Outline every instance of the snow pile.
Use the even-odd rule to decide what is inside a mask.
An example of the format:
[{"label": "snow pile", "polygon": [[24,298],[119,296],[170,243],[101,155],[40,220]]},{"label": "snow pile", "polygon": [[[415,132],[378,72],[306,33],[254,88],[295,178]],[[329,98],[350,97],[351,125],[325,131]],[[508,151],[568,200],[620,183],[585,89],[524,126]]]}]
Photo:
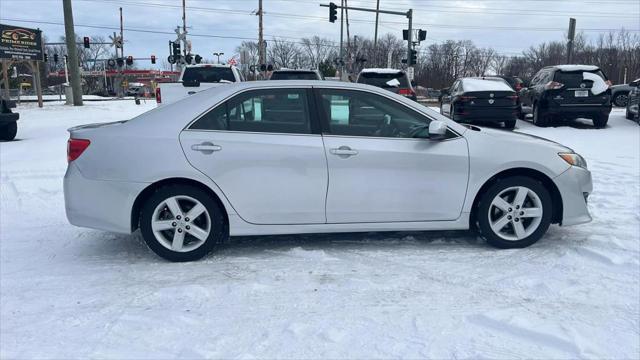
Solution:
[{"label": "snow pile", "polygon": [[500,79],[490,79],[468,78],[462,79],[463,90],[466,92],[491,91],[506,91],[513,92],[513,90],[504,80]]},{"label": "snow pile", "polygon": [[0,358],[476,358],[638,358],[640,354],[640,181],[640,127],[624,118],[623,110],[615,110],[606,129],[596,130],[582,120],[558,128],[539,128],[518,120],[518,130],[561,141],[586,157],[593,172],[595,190],[588,202],[594,222],[576,227],[551,227],[545,238],[531,248],[516,250],[494,250],[466,232],[331,234],[252,237],[235,238],[212,256],[196,263],[174,264],[159,260],[141,241],[139,235],[127,236],[73,227],[65,220],[62,187],[66,161],[67,127],[88,123],[123,120],[156,106],[153,101],[137,107],[132,101],[89,103],[80,108],[46,104],[44,109],[22,105],[17,141],[0,145]]}]

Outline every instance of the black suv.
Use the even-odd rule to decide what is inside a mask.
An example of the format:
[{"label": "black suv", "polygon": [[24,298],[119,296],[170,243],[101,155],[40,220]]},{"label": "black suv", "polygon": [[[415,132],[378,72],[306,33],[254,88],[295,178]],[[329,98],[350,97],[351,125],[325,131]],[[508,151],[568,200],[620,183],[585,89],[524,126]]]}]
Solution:
[{"label": "black suv", "polygon": [[519,94],[522,114],[533,113],[533,123],[538,126],[547,126],[554,118],[573,119],[580,117],[593,119],[594,128],[602,128],[606,126],[612,106],[610,84],[605,75],[598,67],[586,65],[557,65],[543,68],[533,77],[528,87],[522,89]]},{"label": "black suv", "polygon": [[14,139],[17,133],[17,121],[19,118],[19,114],[11,112],[11,108],[15,108],[15,103],[10,100],[6,100],[0,97],[0,140],[4,140],[9,141]]}]

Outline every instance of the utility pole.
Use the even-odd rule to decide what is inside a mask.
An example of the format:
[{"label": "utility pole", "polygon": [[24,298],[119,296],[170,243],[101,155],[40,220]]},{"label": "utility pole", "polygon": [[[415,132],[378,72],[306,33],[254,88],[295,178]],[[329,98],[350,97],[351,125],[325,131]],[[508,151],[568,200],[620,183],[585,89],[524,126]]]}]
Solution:
[{"label": "utility pole", "polygon": [[576,18],[570,18],[568,35],[567,54],[567,64],[572,64],[573,49],[573,45],[575,36]]},{"label": "utility pole", "polygon": [[[122,87],[123,79],[123,67],[118,65],[118,71],[115,83],[116,96],[120,98],[124,96],[124,92]],[[118,48],[116,45],[116,57],[124,58],[124,49],[123,26],[123,14],[122,7],[119,7],[120,32],[120,56],[118,56]]]},{"label": "utility pole", "polygon": [[340,77],[342,81],[346,81],[346,77],[344,75],[344,60],[343,41],[344,19],[344,0],[341,0],[341,14],[340,43]]},{"label": "utility pole", "polygon": [[79,70],[78,57],[76,46],[76,40],[74,28],[72,8],[71,0],[63,0],[63,8],[65,24],[65,34],[67,49],[68,59],[70,67],[71,83],[73,94],[73,106],[83,106],[81,79]]},{"label": "utility pole", "polygon": [[380,0],[377,0],[376,3],[376,18],[375,23],[374,42],[374,53],[377,47],[378,25],[379,21],[379,8]]},{"label": "utility pole", "polygon": [[183,23],[183,31],[185,34],[187,30],[186,23],[186,0],[182,0],[182,7],[183,13],[182,17]]},{"label": "utility pole", "polygon": [[258,49],[259,61],[259,65],[265,64],[264,50],[263,29],[263,13],[262,0],[259,0],[258,17],[259,15],[259,40]]}]

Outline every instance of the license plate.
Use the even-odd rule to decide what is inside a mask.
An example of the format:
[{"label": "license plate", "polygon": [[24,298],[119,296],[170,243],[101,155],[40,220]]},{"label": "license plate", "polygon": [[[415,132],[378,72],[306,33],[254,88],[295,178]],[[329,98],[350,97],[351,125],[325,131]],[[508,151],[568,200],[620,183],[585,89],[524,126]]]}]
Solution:
[{"label": "license plate", "polygon": [[574,97],[588,97],[588,90],[578,90],[580,91],[575,91]]}]

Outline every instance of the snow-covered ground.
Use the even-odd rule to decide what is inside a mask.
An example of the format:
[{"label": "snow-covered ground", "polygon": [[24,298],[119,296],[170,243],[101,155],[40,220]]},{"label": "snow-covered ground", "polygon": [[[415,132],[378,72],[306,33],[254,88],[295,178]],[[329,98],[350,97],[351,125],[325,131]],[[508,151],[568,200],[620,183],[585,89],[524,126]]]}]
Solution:
[{"label": "snow-covered ground", "polygon": [[607,129],[597,130],[578,122],[543,129],[519,120],[517,130],[553,139],[569,146],[585,156],[593,173],[595,189],[589,204],[594,222],[576,227],[551,227],[546,237],[530,248],[518,250],[492,250],[468,232],[339,234],[237,238],[215,254],[197,263],[175,264],[158,259],[141,241],[139,234],[127,236],[73,227],[66,222],[61,181],[66,167],[66,128],[77,124],[125,119],[155,107],[154,101],[138,106],[131,101],[88,103],[81,109],[50,103],[40,110],[34,104],[22,105],[17,141],[0,144],[1,201],[0,214],[0,358],[391,358],[640,358],[640,126],[625,119],[622,109],[614,109]]}]

